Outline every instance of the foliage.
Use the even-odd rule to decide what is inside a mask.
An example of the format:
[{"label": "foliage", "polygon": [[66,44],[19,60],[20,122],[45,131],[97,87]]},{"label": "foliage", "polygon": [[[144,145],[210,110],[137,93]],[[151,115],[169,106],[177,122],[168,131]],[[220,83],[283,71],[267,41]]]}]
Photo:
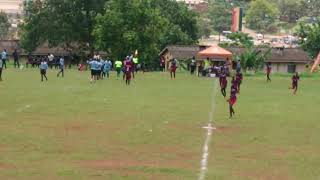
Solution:
[{"label": "foliage", "polygon": [[281,0],[277,1],[280,17],[283,21],[291,23],[294,23],[300,18],[304,15],[304,10],[302,5],[302,1],[292,0]]},{"label": "foliage", "polygon": [[199,17],[197,21],[198,23],[199,35],[200,37],[209,38],[211,34],[212,30],[210,22],[210,20],[206,18],[202,17],[200,17],[200,19]]},{"label": "foliage", "polygon": [[0,12],[0,39],[6,38],[8,34],[10,26],[10,25],[7,14],[4,12]]},{"label": "foliage", "polygon": [[21,46],[28,51],[31,52],[44,43],[48,43],[50,47],[63,47],[71,53],[86,55],[85,54],[93,55],[94,51],[101,50],[108,52],[115,58],[120,58],[137,49],[142,53],[140,55],[142,59],[154,60],[160,49],[169,44],[190,44],[196,42],[198,38],[197,15],[193,12],[189,10],[186,6],[171,0],[134,0],[130,1],[120,0],[95,0],[89,3],[85,0],[66,1],[64,0],[51,0],[43,1],[37,0],[26,4],[27,15],[22,26]]},{"label": "foliage", "polygon": [[320,21],[317,22],[313,24],[308,24],[300,23],[297,32],[297,34],[300,38],[300,42],[299,42],[302,48],[308,53],[311,58],[315,58],[318,54],[320,51],[320,43],[319,45],[320,39]]},{"label": "foliage", "polygon": [[279,13],[276,5],[265,0],[255,0],[257,1],[253,1],[250,3],[250,7],[248,10],[246,14],[246,22],[250,28],[257,30],[261,32],[266,32],[270,26],[274,23],[277,18]]},{"label": "foliage", "polygon": [[225,3],[221,2],[217,2],[215,3],[211,3],[209,8],[208,17],[210,18],[211,22],[211,24],[214,30],[220,33],[222,33],[222,31],[230,30],[231,28],[231,14],[232,16],[231,6]]},{"label": "foliage", "polygon": [[139,56],[140,60],[150,63],[156,63],[158,51],[168,44],[191,44],[197,41],[198,36],[196,20],[196,14],[188,10],[187,7],[174,1],[166,0],[159,1],[155,0],[134,0],[130,1],[124,0],[111,0],[105,4],[105,12],[97,16],[97,24],[93,33],[96,38],[96,48],[107,51],[111,54],[113,58],[121,59],[130,53],[136,50],[139,50]]},{"label": "foliage", "polygon": [[38,0],[36,1],[29,2],[26,7],[28,14],[25,19],[25,22],[22,26],[22,31],[21,44],[23,48],[30,52],[31,52],[41,45],[47,42],[51,47],[61,46],[70,51],[87,51],[93,54],[93,46],[94,38],[92,34],[94,27],[96,14],[103,11],[103,5],[106,0],[94,0],[94,2],[89,3],[85,0],[66,1],[64,0],[52,0],[42,1]]},{"label": "foliage", "polygon": [[254,45],[253,38],[248,34],[241,32],[234,32],[236,33],[232,33],[228,35],[228,37],[229,39],[234,41],[235,42],[240,46],[247,47],[252,47]]},{"label": "foliage", "polygon": [[267,59],[271,52],[271,51],[270,47],[267,51],[264,52],[261,50],[251,47],[252,48],[246,48],[244,52],[239,56],[242,68],[246,71],[247,70],[253,70],[256,72],[262,68],[264,64],[266,59]]}]

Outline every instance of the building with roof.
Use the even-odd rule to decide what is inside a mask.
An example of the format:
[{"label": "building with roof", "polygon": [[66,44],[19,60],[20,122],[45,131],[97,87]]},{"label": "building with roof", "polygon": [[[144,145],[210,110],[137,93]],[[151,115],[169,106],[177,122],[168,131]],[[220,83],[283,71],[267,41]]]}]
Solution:
[{"label": "building with roof", "polygon": [[[272,72],[287,73],[304,72],[308,69],[306,67],[312,65],[313,61],[308,55],[307,53],[300,48],[272,48],[271,53],[266,62],[271,64],[272,68]],[[174,58],[181,60],[188,60],[195,56],[202,50],[206,49],[209,46],[190,45],[192,46],[170,45],[165,48],[159,55],[164,57],[167,63]],[[246,50],[243,48],[225,48],[228,50],[235,56],[239,55]],[[267,48],[260,48],[259,50],[263,51],[267,51]],[[215,61],[214,59],[211,60]]]},{"label": "building with roof", "polygon": [[190,9],[195,11],[198,12],[204,12],[208,11],[209,5],[209,4],[207,0],[176,0],[177,2],[181,2],[186,4]]}]

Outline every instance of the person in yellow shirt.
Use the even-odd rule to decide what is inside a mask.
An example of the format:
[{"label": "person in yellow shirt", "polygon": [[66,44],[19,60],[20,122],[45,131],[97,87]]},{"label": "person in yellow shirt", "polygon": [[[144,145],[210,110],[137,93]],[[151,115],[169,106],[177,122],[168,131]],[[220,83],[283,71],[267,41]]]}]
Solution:
[{"label": "person in yellow shirt", "polygon": [[123,63],[119,60],[118,59],[115,63],[115,67],[117,74],[117,78],[121,77],[120,76],[120,75],[122,68]]}]

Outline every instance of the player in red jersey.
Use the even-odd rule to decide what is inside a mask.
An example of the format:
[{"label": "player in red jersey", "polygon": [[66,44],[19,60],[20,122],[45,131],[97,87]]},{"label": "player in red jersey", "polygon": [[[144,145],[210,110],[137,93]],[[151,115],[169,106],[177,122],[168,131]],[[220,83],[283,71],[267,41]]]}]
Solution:
[{"label": "player in red jersey", "polygon": [[220,85],[221,89],[221,92],[224,97],[225,99],[226,97],[226,91],[228,80],[227,82],[227,77],[225,73],[222,73],[220,77],[221,81]]},{"label": "player in red jersey", "polygon": [[243,77],[242,73],[240,72],[239,71],[236,75],[236,80],[235,78],[237,85],[237,92],[240,93],[240,87],[242,83]]},{"label": "player in red jersey", "polygon": [[126,85],[130,85],[132,74],[132,67],[131,63],[127,63],[125,66],[125,73]]},{"label": "player in red jersey", "polygon": [[231,88],[230,99],[226,101],[229,102],[229,108],[230,118],[232,118],[235,113],[234,109],[233,108],[234,104],[235,105],[237,101],[237,95],[236,97],[237,93],[237,87],[234,85],[233,84]]},{"label": "player in red jersey", "polygon": [[174,58],[171,62],[170,71],[170,75],[172,80],[174,78],[175,80],[176,74],[177,64],[177,60],[175,59]]},{"label": "player in red jersey", "polygon": [[292,77],[292,86],[293,87],[289,88],[293,90],[293,94],[295,95],[298,89],[298,82],[300,79],[299,74],[296,72]]},{"label": "player in red jersey", "polygon": [[266,70],[267,82],[271,82],[270,76],[271,72],[271,63],[268,63],[266,66]]}]

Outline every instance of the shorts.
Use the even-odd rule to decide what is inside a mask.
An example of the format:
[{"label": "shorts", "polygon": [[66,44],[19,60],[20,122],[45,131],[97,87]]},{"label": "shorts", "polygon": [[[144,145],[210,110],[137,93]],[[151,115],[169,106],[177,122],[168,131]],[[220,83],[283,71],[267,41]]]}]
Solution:
[{"label": "shorts", "polygon": [[91,69],[91,75],[94,76],[95,74],[95,70]]},{"label": "shorts", "polygon": [[131,80],[131,72],[126,72],[126,80]]},{"label": "shorts", "polygon": [[40,71],[41,75],[45,75],[46,74],[46,70],[45,69],[41,69]]},{"label": "shorts", "polygon": [[298,87],[298,84],[296,83],[292,83],[292,88],[294,89]]},{"label": "shorts", "polygon": [[233,97],[231,97],[229,101],[229,105],[233,106],[236,102],[237,101],[237,97],[235,96]]},{"label": "shorts", "polygon": [[177,67],[171,67],[171,72],[176,72]]}]

